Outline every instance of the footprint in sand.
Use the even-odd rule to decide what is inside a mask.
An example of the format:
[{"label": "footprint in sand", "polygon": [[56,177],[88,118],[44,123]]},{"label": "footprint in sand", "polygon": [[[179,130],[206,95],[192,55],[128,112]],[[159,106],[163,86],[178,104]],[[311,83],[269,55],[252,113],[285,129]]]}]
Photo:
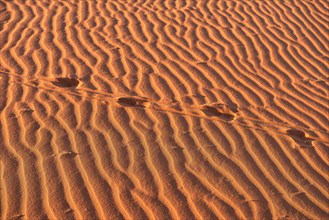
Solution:
[{"label": "footprint in sand", "polygon": [[63,151],[60,155],[60,156],[64,156],[69,158],[73,158],[77,156],[78,154],[78,153],[71,151]]},{"label": "footprint in sand", "polygon": [[120,99],[119,97],[117,102],[121,105],[127,107],[140,107],[145,108],[147,103],[148,103],[148,101],[140,99],[131,98],[125,97],[121,97]]},{"label": "footprint in sand", "polygon": [[295,142],[297,144],[302,147],[313,147],[312,142],[314,139],[307,137],[304,131],[299,130],[295,129],[288,129],[286,132],[286,134],[290,136]]},{"label": "footprint in sand", "polygon": [[203,106],[202,112],[203,111],[207,116],[211,116],[218,117],[225,120],[230,121],[234,120],[235,119],[235,115],[229,113],[221,112],[218,108],[210,106]]},{"label": "footprint in sand", "polygon": [[72,78],[57,78],[51,83],[54,84],[56,86],[64,88],[69,88],[73,87],[75,88],[79,85],[80,81],[78,79]]}]

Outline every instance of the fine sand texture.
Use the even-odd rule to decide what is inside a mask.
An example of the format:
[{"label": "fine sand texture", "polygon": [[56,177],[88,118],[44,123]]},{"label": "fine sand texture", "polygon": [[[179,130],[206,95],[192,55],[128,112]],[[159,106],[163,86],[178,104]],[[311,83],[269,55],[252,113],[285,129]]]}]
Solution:
[{"label": "fine sand texture", "polygon": [[329,70],[329,4],[327,0],[0,0],[0,219],[184,219],[188,220],[199,219],[329,219],[329,105],[328,100]]}]

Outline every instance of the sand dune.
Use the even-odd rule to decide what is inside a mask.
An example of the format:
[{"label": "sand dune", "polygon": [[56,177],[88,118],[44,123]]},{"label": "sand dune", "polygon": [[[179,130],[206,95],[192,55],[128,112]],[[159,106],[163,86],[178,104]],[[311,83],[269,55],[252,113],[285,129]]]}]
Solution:
[{"label": "sand dune", "polygon": [[0,0],[0,215],[2,219],[273,219],[329,219],[329,135],[328,74],[329,62],[328,41],[329,3],[324,0],[284,0],[280,1],[238,0],[51,0]]}]

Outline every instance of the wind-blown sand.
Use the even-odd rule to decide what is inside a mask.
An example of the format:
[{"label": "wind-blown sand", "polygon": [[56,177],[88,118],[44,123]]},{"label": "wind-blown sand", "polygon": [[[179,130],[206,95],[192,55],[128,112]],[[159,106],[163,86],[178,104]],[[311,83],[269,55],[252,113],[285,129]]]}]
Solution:
[{"label": "wind-blown sand", "polygon": [[325,0],[61,0],[0,0],[0,215],[2,219],[24,218],[29,219],[261,219],[329,219],[329,168],[328,69],[329,3]]}]

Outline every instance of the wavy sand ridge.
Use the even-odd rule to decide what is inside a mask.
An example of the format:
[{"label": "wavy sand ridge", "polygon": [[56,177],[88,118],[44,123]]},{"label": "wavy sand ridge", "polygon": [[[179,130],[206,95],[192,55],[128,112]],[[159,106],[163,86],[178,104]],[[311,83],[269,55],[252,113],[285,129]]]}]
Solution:
[{"label": "wavy sand ridge", "polygon": [[249,1],[221,0],[196,1],[142,0],[56,0],[0,0],[0,216],[4,219],[23,217],[29,219],[96,219],[236,219],[303,218],[320,219],[329,218],[329,199],[328,68],[328,16],[329,4],[324,0]]}]

